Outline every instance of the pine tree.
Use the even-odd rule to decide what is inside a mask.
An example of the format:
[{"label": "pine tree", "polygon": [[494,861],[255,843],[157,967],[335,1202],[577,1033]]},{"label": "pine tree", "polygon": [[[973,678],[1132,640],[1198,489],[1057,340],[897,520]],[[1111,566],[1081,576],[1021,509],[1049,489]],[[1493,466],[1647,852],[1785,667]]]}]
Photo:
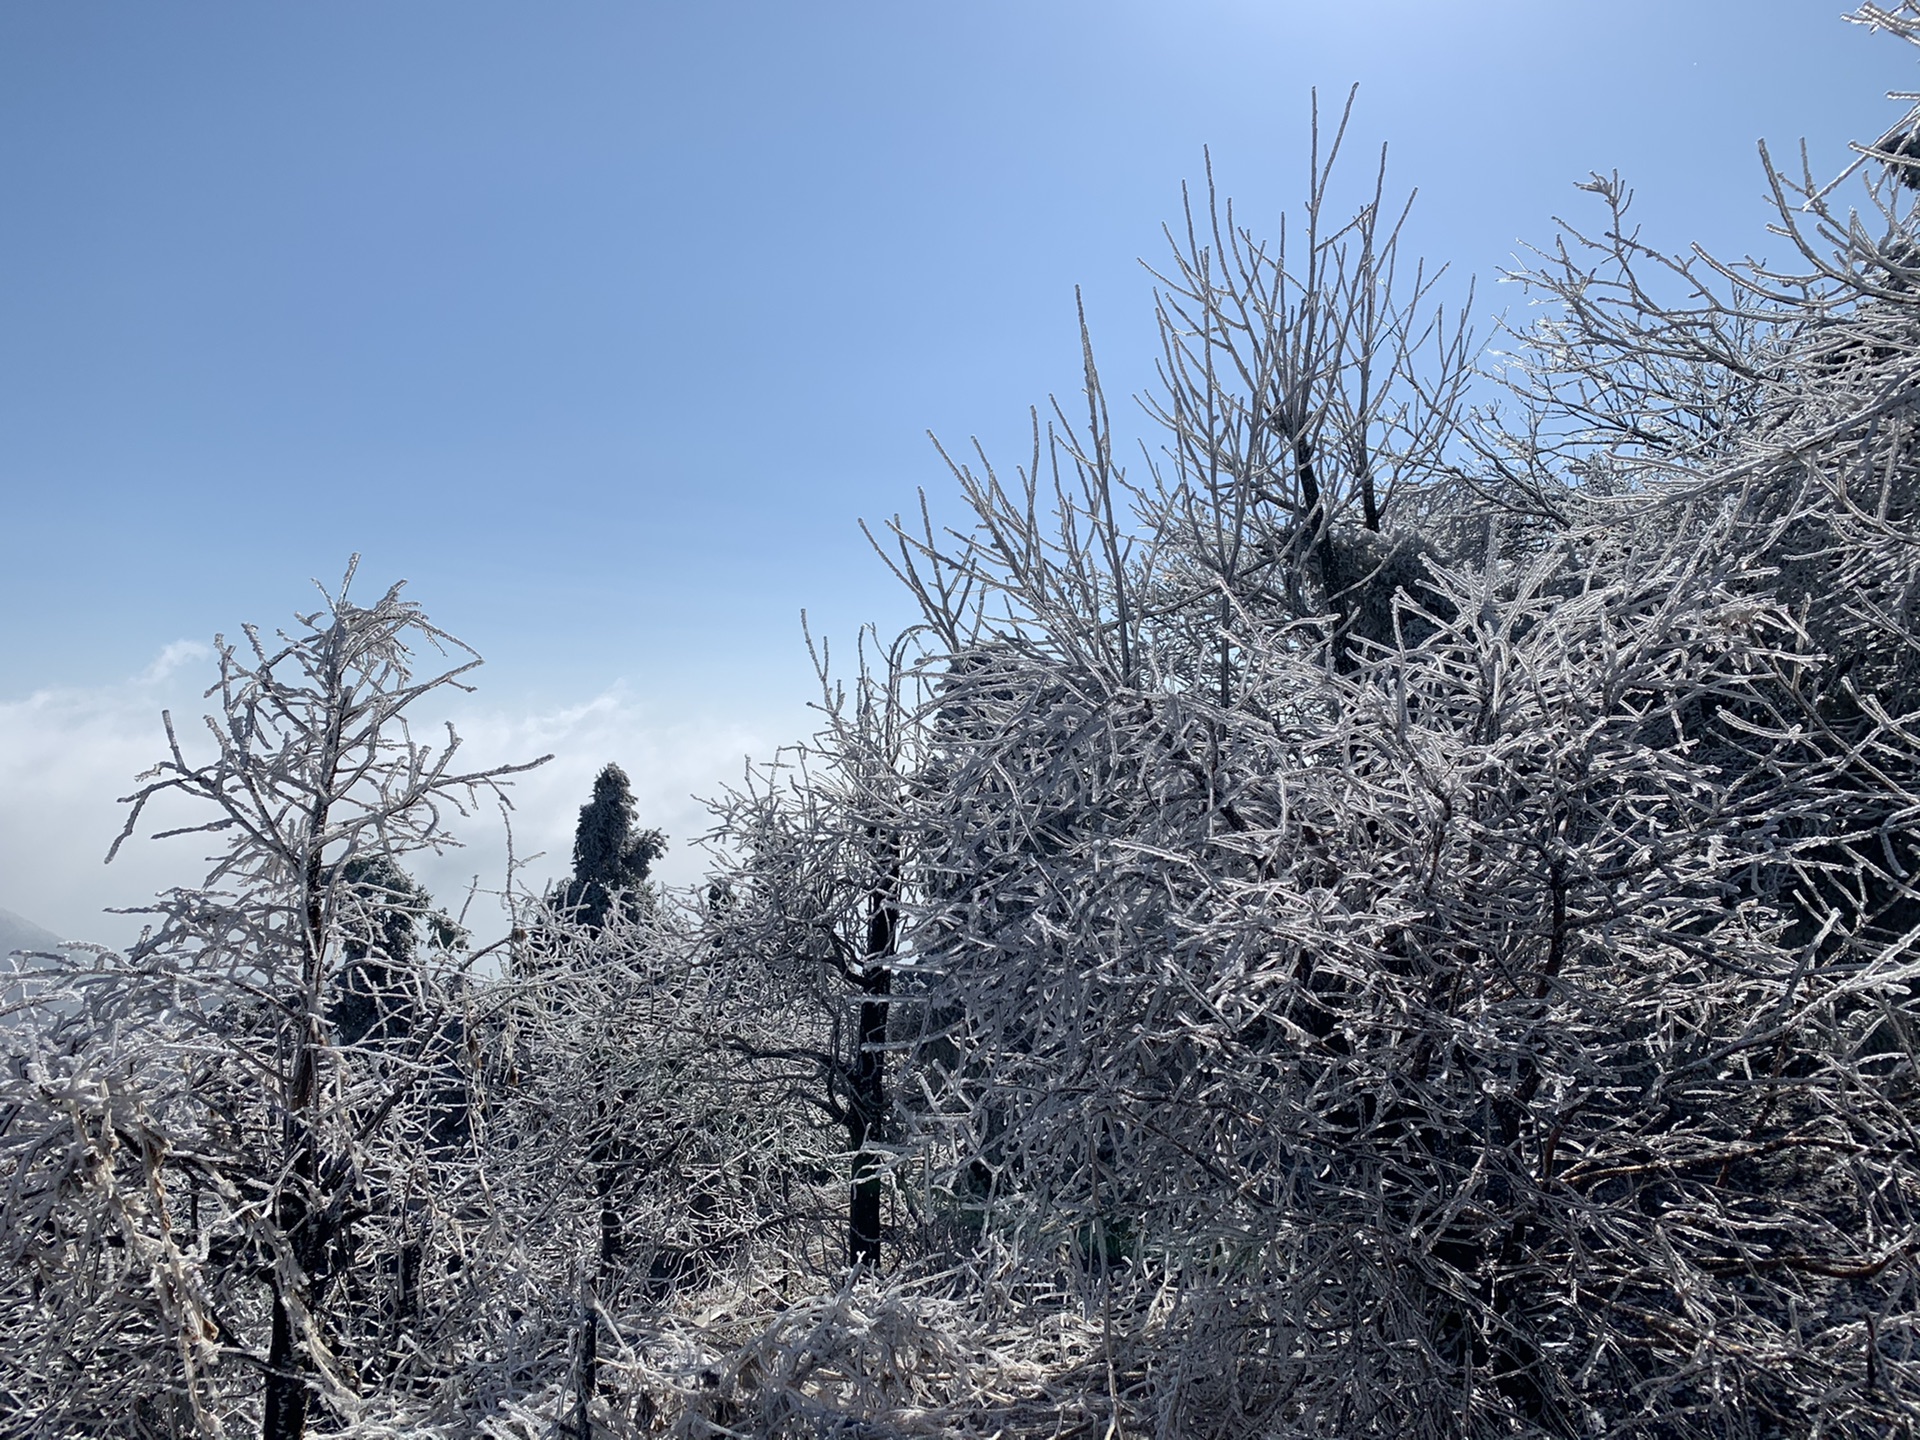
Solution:
[{"label": "pine tree", "polygon": [[464,944],[464,935],[450,919],[433,909],[431,896],[389,856],[377,854],[355,856],[340,867],[335,881],[345,914],[342,967],[330,1015],[343,1044],[357,1044],[371,1037],[377,1040],[402,1037],[412,1030],[411,998],[404,986],[416,959],[423,923],[442,950]]},{"label": "pine tree", "polygon": [[574,846],[572,878],[558,887],[554,906],[598,934],[605,926],[621,893],[637,896],[642,892],[653,862],[666,852],[666,841],[660,830],[635,830],[635,807],[627,774],[616,764],[609,763],[596,779],[591,800],[581,809]]}]

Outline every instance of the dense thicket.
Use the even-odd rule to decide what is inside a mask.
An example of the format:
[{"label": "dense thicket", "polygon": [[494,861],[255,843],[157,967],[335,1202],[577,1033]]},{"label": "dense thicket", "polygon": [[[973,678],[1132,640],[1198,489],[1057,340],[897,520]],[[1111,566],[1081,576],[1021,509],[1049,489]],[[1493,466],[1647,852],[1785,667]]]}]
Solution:
[{"label": "dense thicket", "polygon": [[[1912,1434],[1920,1417],[1920,954],[1920,632],[1920,214],[1907,184],[1917,112],[1831,184],[1768,169],[1789,266],[1664,257],[1638,241],[1618,179],[1594,177],[1595,230],[1566,229],[1527,278],[1543,317],[1511,347],[1499,406],[1470,409],[1477,353],[1427,273],[1397,258],[1398,224],[1378,186],[1347,222],[1331,210],[1338,133],[1317,141],[1304,213],[1269,244],[1209,192],[1189,204],[1160,275],[1159,441],[1126,473],[1088,345],[1083,410],[1037,424],[1027,466],[954,465],[973,528],[893,527],[881,549],[924,615],[826,690],[823,730],[717,803],[713,876],[686,896],[648,887],[658,845],[611,766],[584,811],[572,880],[517,909],[510,938],[469,952],[398,863],[445,838],[437,806],[506,778],[457,774],[404,730],[417,647],[440,636],[393,596],[365,611],[338,597],[280,649],[225,650],[212,762],[177,744],[151,783],[207,800],[231,845],[205,886],[165,898],[155,931],[128,955],[16,986],[0,1110],[5,1205],[0,1426],[39,1433],[580,1435],[1761,1436]],[[1920,11],[1858,17],[1920,41]]]}]

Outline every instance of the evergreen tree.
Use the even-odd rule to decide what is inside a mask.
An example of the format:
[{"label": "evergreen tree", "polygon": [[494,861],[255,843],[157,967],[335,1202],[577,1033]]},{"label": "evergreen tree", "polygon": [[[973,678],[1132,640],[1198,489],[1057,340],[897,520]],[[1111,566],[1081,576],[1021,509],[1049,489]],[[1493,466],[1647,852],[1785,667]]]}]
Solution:
[{"label": "evergreen tree", "polygon": [[342,1043],[356,1044],[370,1037],[377,1039],[398,1038],[412,1031],[411,995],[404,987],[416,960],[423,924],[441,950],[452,950],[464,944],[464,933],[445,915],[432,909],[432,898],[418,882],[388,856],[376,853],[356,856],[341,865],[335,882],[343,912],[343,960],[331,1015]]},{"label": "evergreen tree", "polygon": [[581,808],[574,846],[572,878],[558,887],[554,907],[598,933],[606,926],[618,894],[641,894],[653,862],[666,852],[666,841],[660,830],[635,830],[635,807],[627,774],[616,764],[609,764],[597,776],[590,802]]}]

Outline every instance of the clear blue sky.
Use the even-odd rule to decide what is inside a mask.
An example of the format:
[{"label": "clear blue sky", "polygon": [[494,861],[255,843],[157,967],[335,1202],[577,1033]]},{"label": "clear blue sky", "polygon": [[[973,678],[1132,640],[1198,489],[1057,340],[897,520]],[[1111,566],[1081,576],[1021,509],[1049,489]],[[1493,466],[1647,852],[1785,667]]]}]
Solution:
[{"label": "clear blue sky", "polygon": [[[1360,81],[1355,144],[1391,143],[1391,177],[1418,188],[1416,248],[1479,278],[1485,316],[1516,298],[1490,281],[1525,241],[1545,241],[1589,170],[1619,168],[1635,183],[1650,239],[1742,250],[1767,246],[1754,141],[1809,139],[1822,166],[1899,114],[1882,92],[1919,86],[1904,46],[1839,22],[1837,5],[1766,0],[1294,3],[1290,0],[1044,0],[587,3],[46,4],[0,7],[0,551],[8,565],[0,628],[0,704],[119,682],[177,641],[284,615],[357,549],[372,580],[405,576],[434,616],[488,655],[487,685],[501,704],[572,705],[616,687],[658,716],[787,715],[806,698],[800,607],[833,634],[905,613],[856,528],[946,484],[925,432],[1017,458],[1027,405],[1077,386],[1072,287],[1082,285],[1112,389],[1125,394],[1147,380],[1151,283],[1139,269],[1210,144],[1218,177],[1260,226],[1301,191],[1309,87],[1333,102]],[[0,905],[33,911],[0,874]]]}]

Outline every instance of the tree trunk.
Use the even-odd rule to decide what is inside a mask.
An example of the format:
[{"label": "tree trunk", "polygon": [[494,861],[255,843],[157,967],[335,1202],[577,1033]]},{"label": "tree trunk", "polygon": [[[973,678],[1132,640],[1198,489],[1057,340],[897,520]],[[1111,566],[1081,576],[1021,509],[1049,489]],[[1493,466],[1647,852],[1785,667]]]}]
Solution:
[{"label": "tree trunk", "polygon": [[865,968],[861,978],[862,998],[846,1122],[853,1159],[848,1231],[849,1263],[877,1269],[881,1262],[881,1216],[882,1182],[879,1157],[868,1147],[884,1119],[886,1104],[885,1046],[890,1002],[891,970],[887,962],[895,952],[900,919],[894,890],[898,868],[895,864],[888,886],[869,896]]},{"label": "tree trunk", "polygon": [[[272,1294],[270,1342],[263,1412],[263,1440],[302,1440],[311,1403],[310,1360],[296,1333],[294,1308],[309,1309],[304,1291],[309,1284],[307,1232],[314,1221],[303,1193],[283,1189],[275,1208],[275,1222],[293,1253],[291,1275],[276,1265],[269,1277]],[[295,1183],[305,1178],[304,1171],[311,1168],[303,1163],[295,1165]]]},{"label": "tree trunk", "polygon": [[[276,1267],[270,1281],[273,1293],[268,1372],[263,1407],[263,1440],[303,1440],[311,1399],[311,1359],[294,1331],[294,1306],[312,1313],[308,1294],[313,1261],[323,1254],[328,1237],[316,1233],[322,1218],[313,1213],[310,1197],[317,1193],[320,1165],[315,1107],[318,1090],[318,1060],[324,1041],[317,1019],[324,976],[326,873],[318,846],[310,852],[303,874],[305,931],[299,963],[303,1003],[298,1020],[281,1138],[295,1160],[275,1204],[275,1224],[293,1254],[293,1274],[289,1276]],[[341,719],[337,706],[326,735],[322,773],[331,776],[337,763]],[[310,835],[323,835],[329,810],[328,791],[321,792],[308,819]]]},{"label": "tree trunk", "polygon": [[598,1315],[591,1282],[582,1289],[580,1337],[573,1380],[574,1404],[573,1440],[592,1440],[591,1402],[597,1390],[597,1341]]},{"label": "tree trunk", "polygon": [[[888,1004],[884,998],[868,998],[860,1005],[859,1042],[847,1120],[850,1145],[854,1152],[848,1238],[850,1263],[877,1268],[881,1259],[881,1213],[882,1181],[878,1157],[867,1147],[883,1116],[886,1103],[884,1057]],[[870,971],[862,984],[867,996],[884,997],[890,992],[890,970],[881,967]]]},{"label": "tree trunk", "polygon": [[598,1299],[610,1283],[617,1262],[624,1249],[624,1225],[614,1194],[618,1173],[614,1142],[608,1139],[595,1144],[589,1155],[598,1207],[598,1249],[593,1276],[582,1286],[582,1309],[574,1379],[574,1440],[591,1440],[590,1402],[598,1391],[597,1335],[598,1327]]},{"label": "tree trunk", "polygon": [[277,1281],[273,1293],[270,1346],[264,1402],[263,1440],[300,1440],[304,1433],[310,1399],[310,1391],[302,1371],[301,1357],[295,1341],[291,1311]]}]

